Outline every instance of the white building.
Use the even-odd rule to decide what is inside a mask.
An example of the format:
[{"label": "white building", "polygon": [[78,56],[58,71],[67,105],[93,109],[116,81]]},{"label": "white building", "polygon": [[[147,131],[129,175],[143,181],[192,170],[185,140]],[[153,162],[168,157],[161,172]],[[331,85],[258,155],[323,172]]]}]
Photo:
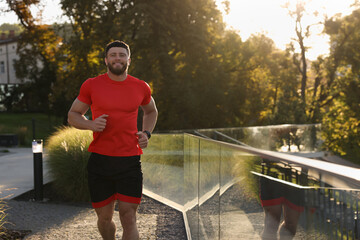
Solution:
[{"label": "white building", "polygon": [[0,39],[0,85],[4,85],[20,84],[23,82],[16,78],[16,76],[14,66],[14,60],[18,59],[17,52],[16,54],[17,46],[17,39],[18,39],[15,35],[14,31],[10,31],[8,35],[6,33],[2,33]]}]

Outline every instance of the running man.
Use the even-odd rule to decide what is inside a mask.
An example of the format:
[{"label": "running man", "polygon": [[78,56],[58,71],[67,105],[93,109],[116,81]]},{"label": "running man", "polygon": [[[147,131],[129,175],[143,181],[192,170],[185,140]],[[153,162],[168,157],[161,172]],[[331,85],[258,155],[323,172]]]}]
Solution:
[{"label": "running man", "polygon": [[[88,150],[91,154],[88,164],[88,178],[91,201],[98,218],[97,225],[103,240],[114,240],[116,229],[114,221],[112,220],[116,201],[118,202],[120,219],[123,229],[122,240],[136,240],[140,238],[136,223],[136,212],[141,200],[142,192],[142,174],[140,157],[143,148],[146,148],[157,120],[158,112],[148,84],[128,74],[128,67],[131,61],[130,56],[130,47],[122,41],[115,41],[108,44],[105,49],[105,63],[107,67],[107,73],[86,80],[82,85],[78,96],[73,103],[68,114],[68,122],[73,126],[79,129],[93,130],[93,139]],[[138,107],[141,107],[144,113],[142,131],[138,131],[137,126]],[[88,120],[84,115],[91,108],[92,120]]]}]

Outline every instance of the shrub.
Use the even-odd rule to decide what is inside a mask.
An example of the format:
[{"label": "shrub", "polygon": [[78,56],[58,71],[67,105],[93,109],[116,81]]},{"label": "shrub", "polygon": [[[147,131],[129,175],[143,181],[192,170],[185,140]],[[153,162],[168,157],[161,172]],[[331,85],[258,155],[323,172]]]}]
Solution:
[{"label": "shrub", "polygon": [[53,180],[55,190],[66,199],[74,201],[89,201],[89,195],[87,181],[87,164],[90,154],[87,150],[89,145],[92,140],[92,131],[86,130],[79,130],[72,127],[62,127],[57,130],[48,140],[46,143],[46,150],[48,154],[47,161],[49,168],[50,175]]}]

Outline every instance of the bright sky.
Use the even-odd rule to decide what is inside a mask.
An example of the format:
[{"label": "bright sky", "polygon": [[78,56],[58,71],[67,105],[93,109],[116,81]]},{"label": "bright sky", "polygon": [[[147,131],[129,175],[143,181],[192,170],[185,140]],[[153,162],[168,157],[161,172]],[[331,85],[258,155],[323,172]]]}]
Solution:
[{"label": "bright sky", "polygon": [[[230,4],[230,13],[224,16],[225,21],[229,27],[237,30],[244,41],[252,34],[257,33],[264,33],[273,40],[278,48],[285,49],[286,46],[295,36],[294,20],[288,15],[288,10],[282,7],[287,2],[291,2],[293,5],[296,4],[296,0],[229,0]],[[350,7],[354,0],[302,0],[307,2],[307,8],[309,13],[316,11],[320,12],[318,18],[304,16],[305,24],[312,24],[317,22],[322,19],[323,14],[327,14],[328,16],[332,16],[337,13],[341,13],[343,16],[351,13],[353,9]],[[307,57],[312,60],[316,58],[320,54],[324,54],[328,53],[328,39],[323,35],[321,35],[322,27],[313,27],[311,39],[304,43],[311,48],[308,53]],[[41,0],[45,3],[43,14],[44,19],[43,23],[50,23],[56,21],[61,21],[61,10],[59,6],[59,0]],[[13,13],[5,13],[1,12],[6,6],[4,1],[0,1],[0,24],[5,23],[17,23],[17,16]],[[224,0],[216,0],[220,9],[223,9],[221,2]],[[43,7],[33,8],[34,13]]]},{"label": "bright sky", "polygon": [[[43,11],[43,23],[51,23],[55,22],[62,21],[62,16],[61,18],[62,11],[59,4],[60,0],[41,0],[42,5],[35,7],[31,9],[33,14],[38,14],[42,9]],[[4,23],[18,23],[18,20],[16,14],[12,12],[6,12],[6,13],[2,11],[1,10],[6,9],[7,9],[7,5],[4,0],[0,2],[0,3],[0,25]]]},{"label": "bright sky", "polygon": [[[290,43],[291,39],[296,37],[295,30],[295,21],[288,15],[288,10],[282,7],[287,2],[291,2],[290,9],[295,9],[296,0],[229,0],[230,4],[230,13],[224,16],[224,20],[230,28],[237,30],[244,41],[253,33],[265,33],[269,38],[273,39],[277,47],[281,49],[285,49],[286,45]],[[332,16],[340,12],[343,16],[351,14],[353,9],[350,7],[354,0],[303,0],[306,4],[306,8],[309,13],[318,12],[318,18],[308,16],[304,15],[304,26],[316,23],[323,19],[322,15]],[[316,59],[318,55],[328,53],[329,47],[328,38],[320,33],[324,30],[320,27],[311,27],[312,36],[305,44],[310,47],[307,57],[312,60]],[[223,0],[216,0],[219,8],[223,10],[222,4]]]}]

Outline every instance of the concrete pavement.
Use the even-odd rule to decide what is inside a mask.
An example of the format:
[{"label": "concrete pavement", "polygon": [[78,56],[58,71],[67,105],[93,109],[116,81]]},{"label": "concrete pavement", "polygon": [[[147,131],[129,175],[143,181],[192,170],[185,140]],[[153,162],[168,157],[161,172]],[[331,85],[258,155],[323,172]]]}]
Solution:
[{"label": "concrete pavement", "polygon": [[[10,199],[15,197],[34,188],[33,157],[32,148],[20,148],[16,147],[8,148],[1,147],[0,150],[0,199]],[[46,157],[46,153],[43,156],[43,180],[44,184],[50,181],[45,161]],[[4,152],[4,150],[8,150],[10,152]]]},{"label": "concrete pavement", "polygon": [[[15,201],[11,199],[34,188],[33,163],[33,154],[31,148],[6,148],[0,147],[0,199],[3,199],[7,207],[5,228],[19,230],[29,230],[32,232],[24,238],[30,240],[48,239],[53,240],[72,239],[76,240],[99,239],[101,238],[96,225],[96,215],[90,204],[88,206],[65,204],[56,204],[49,202]],[[176,240],[186,240],[186,233],[183,223],[182,214],[173,209],[150,198],[143,196],[142,203],[139,207],[137,221],[140,235],[140,239],[153,240],[157,239]],[[50,182],[50,179],[46,165],[46,150],[43,159],[43,168],[44,184]],[[116,234],[117,239],[121,239],[121,235],[122,230],[119,218],[114,216],[114,220],[118,229]],[[4,150],[9,150],[9,152],[4,152]]]}]

